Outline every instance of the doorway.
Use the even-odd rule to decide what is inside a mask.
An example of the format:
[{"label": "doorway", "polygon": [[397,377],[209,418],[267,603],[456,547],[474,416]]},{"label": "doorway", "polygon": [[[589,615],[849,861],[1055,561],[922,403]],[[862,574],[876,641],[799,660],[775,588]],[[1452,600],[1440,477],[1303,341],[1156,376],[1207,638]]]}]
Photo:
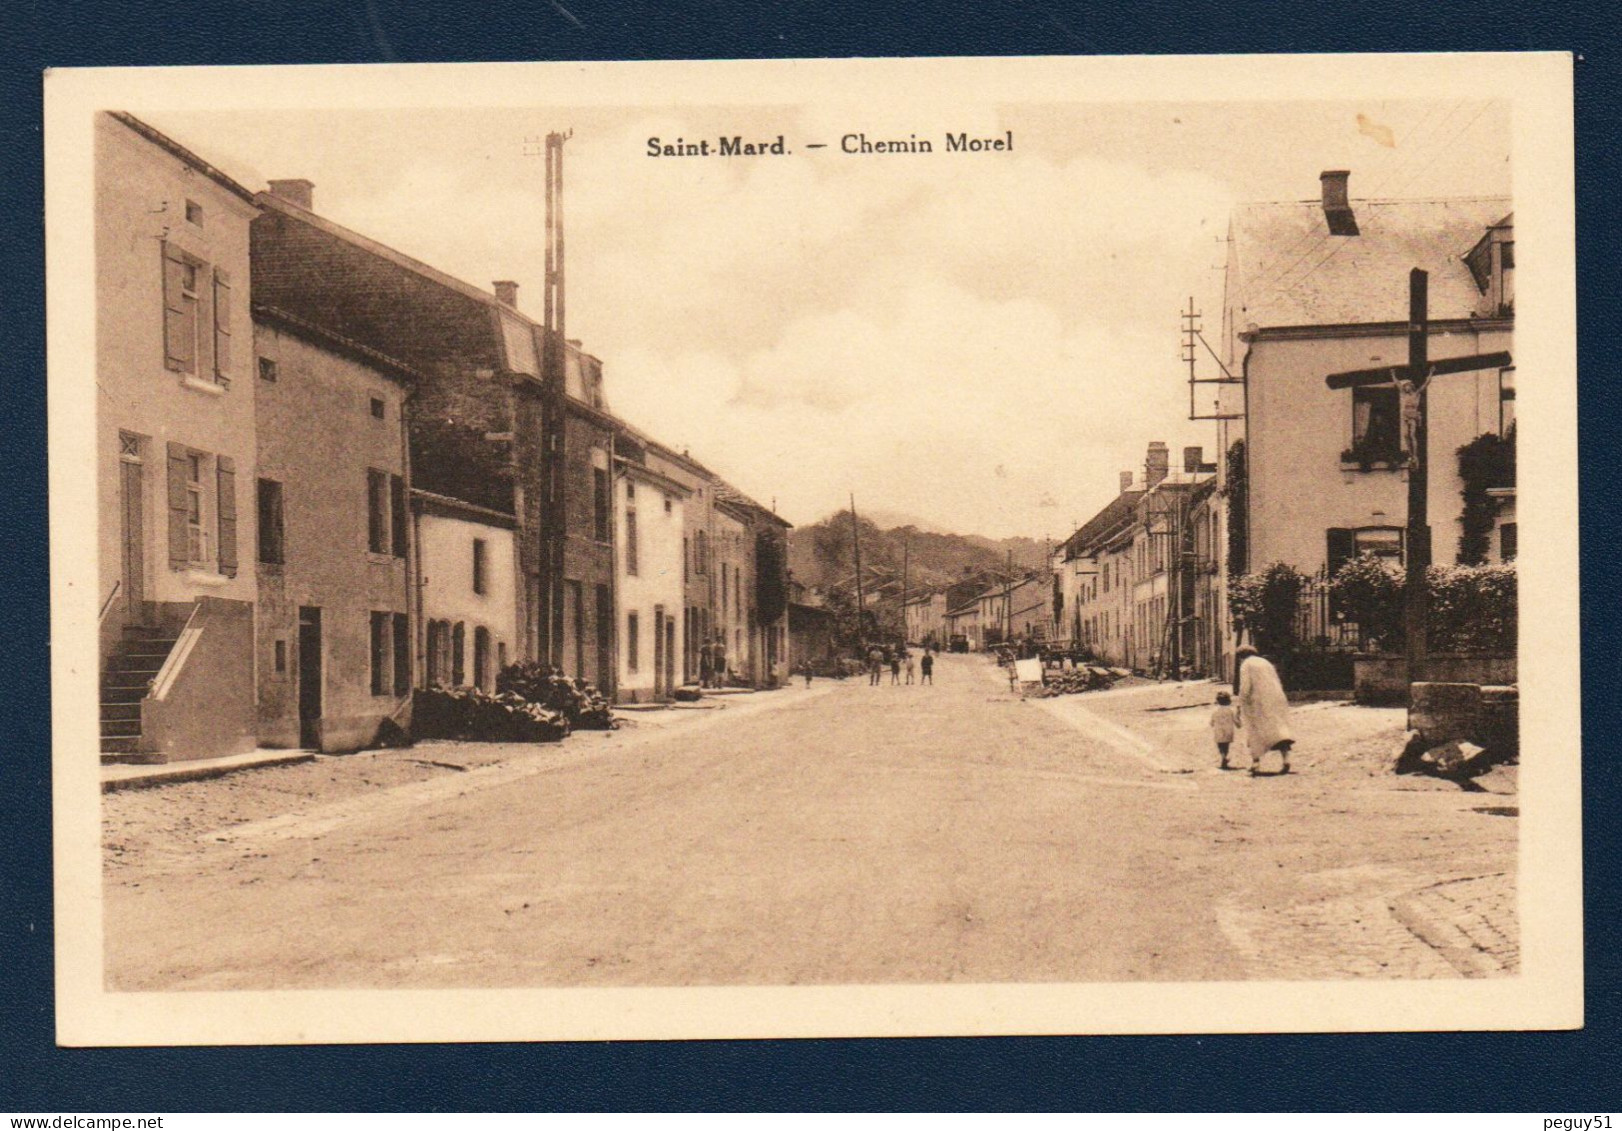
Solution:
[{"label": "doorway", "polygon": [[323,693],[322,616],[319,607],[301,607],[299,611],[298,656],[298,694],[300,746],[309,749],[320,749]]},{"label": "doorway", "polygon": [[122,583],[125,597],[126,623],[138,622],[144,609],[144,463],[141,457],[140,439],[127,433],[120,433],[121,508],[122,516]]}]

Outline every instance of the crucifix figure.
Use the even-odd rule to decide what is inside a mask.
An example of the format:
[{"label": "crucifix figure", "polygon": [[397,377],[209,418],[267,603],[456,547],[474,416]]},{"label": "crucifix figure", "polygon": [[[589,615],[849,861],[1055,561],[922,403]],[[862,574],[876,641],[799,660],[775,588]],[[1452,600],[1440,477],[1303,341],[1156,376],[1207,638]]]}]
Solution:
[{"label": "crucifix figure", "polygon": [[1396,380],[1401,431],[1401,446],[1407,466],[1411,469],[1418,468],[1420,446],[1420,435],[1424,414],[1422,395],[1428,380],[1421,384],[1417,384],[1407,376]]},{"label": "crucifix figure", "polygon": [[1405,621],[1409,683],[1423,680],[1427,648],[1428,594],[1426,570],[1431,561],[1428,504],[1426,389],[1433,378],[1440,375],[1507,367],[1513,362],[1508,351],[1444,359],[1433,363],[1428,360],[1428,274],[1418,267],[1409,272],[1408,364],[1404,366],[1390,366],[1329,374],[1325,380],[1331,390],[1391,384],[1397,391],[1402,446],[1407,469],[1408,507],[1404,553],[1405,569]]}]

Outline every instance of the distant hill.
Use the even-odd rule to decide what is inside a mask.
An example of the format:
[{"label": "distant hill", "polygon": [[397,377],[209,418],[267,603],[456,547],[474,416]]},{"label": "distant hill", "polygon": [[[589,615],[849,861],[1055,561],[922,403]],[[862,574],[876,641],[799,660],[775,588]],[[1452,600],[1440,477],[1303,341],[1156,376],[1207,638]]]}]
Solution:
[{"label": "distant hill", "polygon": [[[883,527],[862,514],[860,521],[864,585],[880,584],[886,575],[900,583],[905,545],[910,590],[943,587],[961,579],[965,573],[1006,569],[1010,549],[1016,572],[1043,566],[1048,558],[1046,544],[1030,538],[1012,538],[999,541],[978,536],[941,533],[911,524]],[[823,588],[849,585],[854,577],[850,512],[846,510],[790,531],[790,563],[795,579],[808,585]]]}]

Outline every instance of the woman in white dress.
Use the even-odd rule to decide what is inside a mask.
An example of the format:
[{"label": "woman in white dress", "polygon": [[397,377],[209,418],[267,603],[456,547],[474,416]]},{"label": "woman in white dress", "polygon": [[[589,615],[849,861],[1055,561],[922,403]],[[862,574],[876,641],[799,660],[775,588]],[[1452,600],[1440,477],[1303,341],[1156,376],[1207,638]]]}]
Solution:
[{"label": "woman in white dress", "polygon": [[1237,701],[1237,720],[1244,733],[1251,760],[1250,774],[1258,773],[1263,754],[1277,748],[1282,754],[1282,773],[1288,773],[1290,752],[1294,740],[1288,724],[1288,701],[1276,668],[1248,644],[1237,649],[1236,656],[1240,661]]}]

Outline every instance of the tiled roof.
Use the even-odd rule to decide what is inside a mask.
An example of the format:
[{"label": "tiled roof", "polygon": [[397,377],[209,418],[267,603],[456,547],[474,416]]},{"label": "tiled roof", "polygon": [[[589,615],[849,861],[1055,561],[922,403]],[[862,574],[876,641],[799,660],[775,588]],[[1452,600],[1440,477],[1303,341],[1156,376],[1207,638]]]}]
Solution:
[{"label": "tiled roof", "polygon": [[1467,319],[1486,305],[1463,259],[1487,229],[1505,217],[1512,205],[1507,197],[1482,197],[1433,200],[1351,200],[1360,235],[1330,236],[1321,201],[1245,203],[1234,208],[1230,228],[1232,264],[1228,285],[1236,329],[1407,321],[1409,271],[1416,266],[1428,271],[1431,319]]},{"label": "tiled roof", "polygon": [[1143,490],[1134,489],[1121,493],[1061,544],[1061,548],[1069,558],[1086,556],[1100,540],[1134,517],[1136,504],[1144,494]]},{"label": "tiled roof", "polygon": [[225,173],[190,150],[135,116],[124,111],[110,111],[109,116],[121,123],[153,144],[166,151],[230,192],[250,203],[256,202],[254,194]]}]

